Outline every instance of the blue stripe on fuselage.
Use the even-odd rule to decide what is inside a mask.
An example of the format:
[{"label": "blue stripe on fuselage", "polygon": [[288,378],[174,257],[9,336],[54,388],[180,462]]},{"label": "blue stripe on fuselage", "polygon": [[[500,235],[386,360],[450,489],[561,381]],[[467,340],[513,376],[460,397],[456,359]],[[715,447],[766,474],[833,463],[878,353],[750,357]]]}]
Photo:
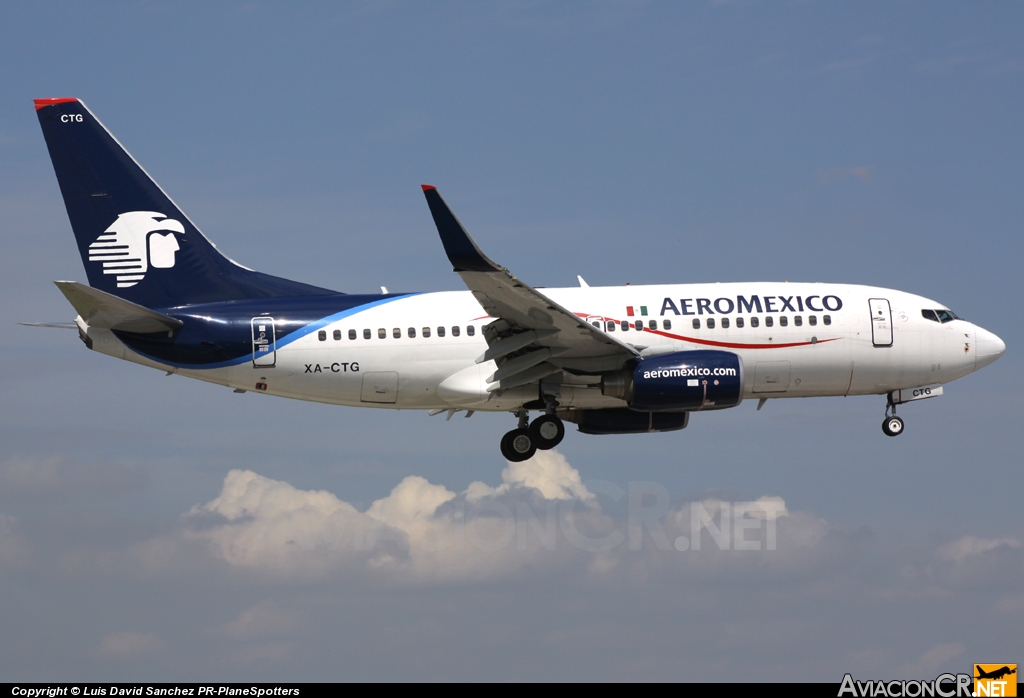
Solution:
[{"label": "blue stripe on fuselage", "polygon": [[393,301],[420,294],[412,293],[381,296],[351,295],[340,294],[335,296],[245,300],[161,309],[165,313],[183,321],[185,325],[170,338],[163,334],[114,333],[132,350],[158,363],[180,368],[211,369],[240,365],[252,360],[251,319],[258,317],[272,317],[275,321],[277,350],[344,318]]}]

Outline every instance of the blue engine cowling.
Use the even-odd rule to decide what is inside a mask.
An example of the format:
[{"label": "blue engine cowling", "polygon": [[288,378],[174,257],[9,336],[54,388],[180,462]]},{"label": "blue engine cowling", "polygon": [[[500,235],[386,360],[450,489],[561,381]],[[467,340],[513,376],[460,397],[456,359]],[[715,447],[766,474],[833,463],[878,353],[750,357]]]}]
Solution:
[{"label": "blue engine cowling", "polygon": [[633,410],[648,411],[690,411],[733,407],[741,402],[743,393],[743,368],[741,358],[734,353],[710,350],[695,350],[660,355],[641,359],[629,375],[631,385],[622,386],[621,395]]}]

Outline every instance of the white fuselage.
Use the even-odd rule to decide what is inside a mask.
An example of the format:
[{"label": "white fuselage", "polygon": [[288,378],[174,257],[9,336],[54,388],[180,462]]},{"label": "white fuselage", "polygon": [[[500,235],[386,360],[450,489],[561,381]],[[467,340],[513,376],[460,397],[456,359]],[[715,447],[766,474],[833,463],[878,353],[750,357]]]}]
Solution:
[{"label": "white fuselage", "polygon": [[[770,282],[541,289],[541,293],[605,331],[612,322],[616,338],[641,350],[641,356],[699,349],[715,349],[737,353],[743,363],[744,399],[882,394],[895,390],[947,383],[995,360],[1003,351],[1002,342],[989,332],[959,318],[942,323],[922,316],[922,310],[946,308],[941,304],[913,294],[888,289],[851,285]],[[106,331],[91,330],[95,349],[136,362],[242,390],[256,390],[278,396],[350,406],[413,409],[511,410],[538,396],[538,385],[487,393],[488,377],[497,369],[493,361],[475,363],[488,347],[481,329],[491,321],[469,290],[411,295],[332,319],[292,341],[272,348],[271,367],[266,357],[232,366],[203,369],[170,367],[134,352]],[[622,407],[625,402],[602,394],[597,376],[567,376],[555,384],[544,383],[544,392],[557,396],[560,406],[580,408]]]}]

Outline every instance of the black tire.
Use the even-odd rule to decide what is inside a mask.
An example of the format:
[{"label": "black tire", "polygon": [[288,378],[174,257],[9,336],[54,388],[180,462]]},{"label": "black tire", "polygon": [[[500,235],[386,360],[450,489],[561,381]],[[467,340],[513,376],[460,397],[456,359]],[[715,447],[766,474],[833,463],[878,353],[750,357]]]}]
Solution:
[{"label": "black tire", "polygon": [[893,437],[902,434],[904,430],[904,421],[899,417],[894,415],[886,418],[883,422],[882,427],[883,432],[888,436]]},{"label": "black tire", "polygon": [[500,447],[502,455],[510,462],[521,462],[529,459],[536,453],[537,447],[531,437],[528,429],[515,429],[505,434],[501,440]]},{"label": "black tire", "polygon": [[565,435],[565,428],[562,420],[554,416],[548,415],[543,415],[532,422],[529,427],[530,435],[537,449],[542,450],[548,450],[553,448],[559,444],[563,439]]}]

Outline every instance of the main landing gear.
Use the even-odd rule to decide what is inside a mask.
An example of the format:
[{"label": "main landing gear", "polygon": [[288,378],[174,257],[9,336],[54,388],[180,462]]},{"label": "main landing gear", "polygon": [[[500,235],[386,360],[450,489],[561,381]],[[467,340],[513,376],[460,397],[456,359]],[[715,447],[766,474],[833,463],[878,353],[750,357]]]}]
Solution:
[{"label": "main landing gear", "polygon": [[537,450],[548,450],[553,448],[561,442],[565,434],[565,429],[562,420],[550,412],[539,417],[528,424],[528,411],[520,410],[517,414],[519,421],[519,427],[508,432],[502,437],[500,444],[501,453],[509,462],[521,462],[533,457]]},{"label": "main landing gear", "polygon": [[892,437],[900,435],[904,430],[904,421],[896,415],[896,406],[892,401],[892,396],[889,394],[886,410],[886,416],[882,424],[882,430],[888,436]]}]

